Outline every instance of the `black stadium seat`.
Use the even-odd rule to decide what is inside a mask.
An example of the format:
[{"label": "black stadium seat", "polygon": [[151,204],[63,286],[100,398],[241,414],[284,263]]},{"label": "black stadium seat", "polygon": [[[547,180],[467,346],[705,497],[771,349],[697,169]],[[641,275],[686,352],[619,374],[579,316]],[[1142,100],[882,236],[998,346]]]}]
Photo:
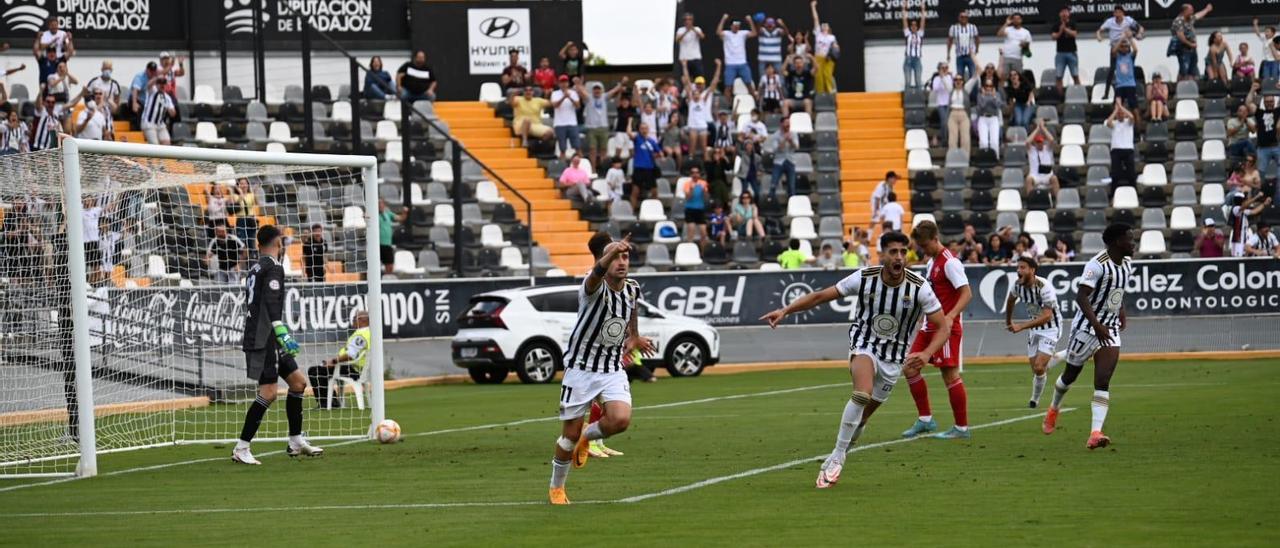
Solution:
[{"label": "black stadium seat", "polygon": [[1163,208],[1166,204],[1166,197],[1163,187],[1150,186],[1142,188],[1140,199],[1142,207],[1147,208]]},{"label": "black stadium seat", "polygon": [[969,204],[969,210],[976,212],[988,212],[995,209],[995,204],[993,196],[989,191],[983,190],[976,190],[971,193]]},{"label": "black stadium seat", "polygon": [[964,227],[964,221],[962,216],[959,212],[953,211],[945,212],[939,222],[939,228],[942,234],[946,236],[955,236],[963,233]]},{"label": "black stadium seat", "polygon": [[912,178],[912,189],[917,191],[932,192],[938,188],[937,177],[933,171],[926,170],[917,172]]},{"label": "black stadium seat", "polygon": [[1186,230],[1177,230],[1172,233],[1169,242],[1169,250],[1174,253],[1189,253],[1194,249],[1195,237],[1193,232]]},{"label": "black stadium seat", "polygon": [[1048,210],[1052,208],[1052,200],[1049,190],[1037,188],[1032,190],[1026,197],[1025,207],[1029,210],[1042,211]]},{"label": "black stadium seat", "polygon": [[1075,211],[1069,210],[1058,210],[1053,214],[1051,225],[1052,230],[1056,233],[1069,233],[1078,230],[1078,222]]},{"label": "black stadium seat", "polygon": [[931,193],[918,191],[912,193],[910,206],[913,213],[928,213],[933,211],[936,207]]},{"label": "black stadium seat", "polygon": [[969,184],[971,189],[978,190],[989,190],[995,188],[996,180],[994,175],[991,169],[982,168],[975,170],[970,178]]}]

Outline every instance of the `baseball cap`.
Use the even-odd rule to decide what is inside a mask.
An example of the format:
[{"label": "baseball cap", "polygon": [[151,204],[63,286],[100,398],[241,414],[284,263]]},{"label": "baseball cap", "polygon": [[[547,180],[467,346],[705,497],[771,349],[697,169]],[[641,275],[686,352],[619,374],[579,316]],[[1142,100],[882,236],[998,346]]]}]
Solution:
[{"label": "baseball cap", "polygon": [[1216,223],[1214,219],[1212,218],[1208,218],[1206,219],[1205,220],[1205,226],[1214,226]]},{"label": "baseball cap", "polygon": [[162,59],[168,58],[172,57],[172,54],[168,51],[163,51],[159,54],[159,58]]},{"label": "baseball cap", "polygon": [[697,84],[705,84],[706,82],[705,78],[703,76],[699,76],[695,78],[694,82]]},{"label": "baseball cap", "polygon": [[151,61],[147,63],[146,68],[148,70],[154,70],[158,69],[158,65],[155,61]]},{"label": "baseball cap", "polygon": [[558,80],[562,82],[567,81],[569,81],[569,77],[567,75],[563,75],[563,74],[559,76]]},{"label": "baseball cap", "polygon": [[1042,135],[1038,134],[1033,138],[1033,142],[1038,144],[1046,142],[1045,141],[1045,137]]}]

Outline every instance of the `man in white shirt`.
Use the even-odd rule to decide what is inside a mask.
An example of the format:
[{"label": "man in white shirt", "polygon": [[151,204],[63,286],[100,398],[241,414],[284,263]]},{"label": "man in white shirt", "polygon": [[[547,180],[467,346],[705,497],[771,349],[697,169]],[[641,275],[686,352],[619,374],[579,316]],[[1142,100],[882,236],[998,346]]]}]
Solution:
[{"label": "man in white shirt", "polygon": [[113,65],[111,60],[105,58],[101,64],[101,73],[90,80],[84,88],[88,91],[87,95],[100,91],[104,94],[104,99],[110,110],[113,114],[117,113],[120,105],[121,87],[119,83],[113,79],[112,74]]},{"label": "man in white shirt", "polygon": [[705,37],[701,28],[694,25],[694,17],[692,13],[684,13],[683,18],[683,25],[675,30],[675,43],[679,46],[675,68],[677,75],[681,73],[681,62],[687,63],[691,77],[704,76],[702,64],[701,42]]},{"label": "man in white shirt", "polygon": [[56,54],[56,58],[63,63],[76,53],[72,41],[72,36],[70,32],[60,29],[60,23],[57,16],[50,16],[47,21],[47,30],[38,34],[33,47],[33,52],[37,58],[43,57],[44,50],[53,49]]},{"label": "man in white shirt", "polygon": [[1116,99],[1113,112],[1105,122],[1107,126],[1112,128],[1112,136],[1110,149],[1111,161],[1111,185],[1112,191],[1119,186],[1132,186],[1136,183],[1135,164],[1134,135],[1134,115],[1124,107],[1121,100]]},{"label": "man in white shirt", "polygon": [[871,223],[870,227],[874,228],[875,224],[879,218],[881,210],[888,202],[888,197],[894,190],[894,185],[898,178],[897,174],[893,171],[889,171],[881,182],[876,185],[871,196]]},{"label": "man in white shirt", "polygon": [[1053,170],[1054,162],[1053,150],[1055,145],[1053,135],[1043,126],[1043,120],[1040,120],[1037,128],[1027,140],[1027,148],[1029,167],[1029,171],[1025,181],[1025,192],[1028,196],[1036,188],[1049,188],[1056,197],[1060,188],[1060,182]]},{"label": "man in white shirt", "polygon": [[757,37],[757,32],[753,19],[749,16],[744,17],[751,26],[751,31],[742,30],[741,22],[736,20],[731,23],[729,31],[724,29],[724,25],[729,19],[729,15],[725,13],[717,26],[717,35],[722,39],[724,58],[724,72],[723,77],[726,99],[732,102],[732,91],[735,80],[741,79],[753,94],[755,87],[750,67],[747,61],[746,39],[750,37]]},{"label": "man in white shirt", "polygon": [[750,121],[739,126],[738,131],[743,141],[753,141],[758,145],[762,144],[769,137],[767,126],[761,121],[759,109],[753,109],[750,114]]},{"label": "man in white shirt", "polygon": [[902,231],[903,219],[905,211],[902,205],[897,202],[897,195],[893,192],[889,192],[887,196],[887,202],[879,209],[879,221],[886,223],[890,223],[894,231]]},{"label": "man in white shirt", "polygon": [[85,108],[80,111],[75,123],[75,133],[77,138],[92,140],[113,140],[112,121],[109,103],[105,100],[103,90],[93,91],[93,99],[85,102]]},{"label": "man in white shirt", "polygon": [[1007,79],[1011,72],[1021,72],[1023,67],[1022,61],[1024,49],[1029,48],[1033,37],[1030,32],[1022,26],[1022,13],[1015,13],[1008,17],[998,31],[996,35],[1004,38],[1004,42],[1001,47],[1001,62],[999,66],[999,72],[1002,79]]},{"label": "man in white shirt", "polygon": [[577,108],[582,104],[582,99],[576,91],[570,88],[569,76],[565,75],[559,75],[559,88],[551,93],[551,104],[553,108],[553,125],[562,160],[569,158],[567,154],[570,145],[574,151],[579,151],[581,147],[581,141],[578,132]]}]

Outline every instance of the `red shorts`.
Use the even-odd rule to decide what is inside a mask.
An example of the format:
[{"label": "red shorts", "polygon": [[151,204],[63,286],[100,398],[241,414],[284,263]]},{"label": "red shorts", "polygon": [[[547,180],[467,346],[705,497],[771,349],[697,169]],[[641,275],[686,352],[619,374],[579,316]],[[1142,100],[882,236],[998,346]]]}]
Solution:
[{"label": "red shorts", "polygon": [[[945,345],[929,359],[929,363],[934,366],[948,368],[958,367],[962,365],[961,349],[962,345],[962,331],[952,331]],[[921,352],[928,346],[934,333],[921,330],[917,335],[911,348],[912,353]]]}]

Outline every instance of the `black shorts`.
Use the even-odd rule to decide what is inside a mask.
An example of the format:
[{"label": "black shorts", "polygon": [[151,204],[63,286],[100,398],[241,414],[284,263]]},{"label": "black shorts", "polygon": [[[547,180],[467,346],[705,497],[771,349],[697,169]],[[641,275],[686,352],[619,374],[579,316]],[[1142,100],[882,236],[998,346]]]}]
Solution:
[{"label": "black shorts", "polygon": [[1137,87],[1114,87],[1115,97],[1122,100],[1126,108],[1131,109],[1136,109],[1138,104],[1137,91]]},{"label": "black shorts", "polygon": [[278,354],[274,346],[266,349],[246,352],[247,378],[257,380],[259,385],[273,385],[277,383],[280,377],[287,377],[299,368],[294,357],[287,354]]},{"label": "black shorts", "polygon": [[656,188],[657,170],[653,168],[635,168],[633,171],[633,184],[637,185],[643,195]]},{"label": "black shorts", "polygon": [[685,223],[702,224],[706,224],[706,213],[704,209],[685,209]]},{"label": "black shorts", "polygon": [[385,265],[394,264],[395,249],[393,246],[382,245],[380,248],[380,256],[381,264]]},{"label": "black shorts", "polygon": [[762,102],[762,112],[777,112],[781,110],[781,105],[779,99],[769,98],[765,98]]}]

